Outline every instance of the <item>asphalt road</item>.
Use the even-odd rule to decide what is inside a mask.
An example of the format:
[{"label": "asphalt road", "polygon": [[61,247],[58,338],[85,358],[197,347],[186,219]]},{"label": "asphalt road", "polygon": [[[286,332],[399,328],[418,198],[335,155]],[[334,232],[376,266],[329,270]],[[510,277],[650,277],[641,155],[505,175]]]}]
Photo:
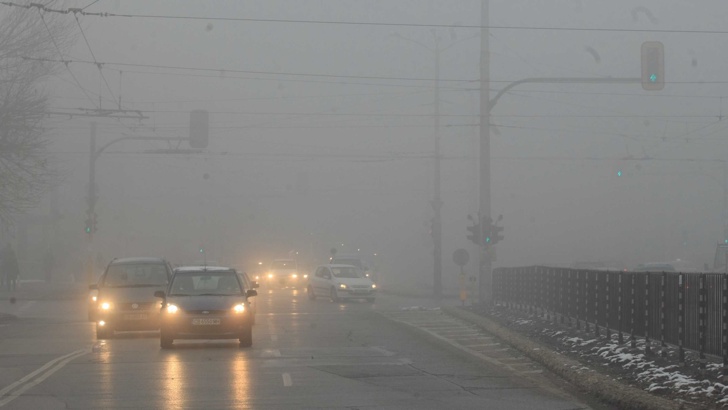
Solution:
[{"label": "asphalt road", "polygon": [[333,303],[327,300],[309,301],[303,292],[290,289],[276,290],[261,289],[257,301],[258,312],[253,348],[239,348],[236,341],[176,341],[173,350],[160,350],[158,332],[118,334],[112,341],[95,341],[93,324],[86,322],[85,300],[24,300],[12,305],[3,300],[0,311],[17,315],[19,320],[0,323],[0,409],[133,408],[192,409],[252,408],[261,409],[290,408],[467,409],[582,409],[590,407],[558,387],[529,378],[507,368],[469,359],[405,328],[403,323],[391,319],[413,306],[435,307],[437,302],[383,295],[373,304],[362,302]]}]

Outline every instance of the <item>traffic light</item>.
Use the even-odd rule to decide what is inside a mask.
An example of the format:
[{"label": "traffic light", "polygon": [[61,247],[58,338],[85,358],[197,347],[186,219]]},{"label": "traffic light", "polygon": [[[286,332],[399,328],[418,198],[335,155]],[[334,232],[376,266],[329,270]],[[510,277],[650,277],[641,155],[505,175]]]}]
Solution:
[{"label": "traffic light", "polygon": [[194,110],[190,112],[189,141],[190,148],[207,148],[209,137],[209,113],[205,110]]},{"label": "traffic light", "polygon": [[484,220],[481,224],[482,228],[482,245],[485,246],[491,245],[493,243],[492,230],[492,221],[489,217],[488,220]]},{"label": "traffic light", "polygon": [[501,232],[505,229],[503,227],[495,225],[493,225],[492,230],[492,235],[491,240],[494,245],[504,239],[504,237]]},{"label": "traffic light", "polygon": [[85,232],[88,234],[92,233],[93,228],[92,224],[92,220],[90,217],[86,217],[88,218],[85,221]]},{"label": "traffic light", "polygon": [[477,224],[473,223],[475,224],[466,228],[469,233],[467,237],[470,241],[476,244],[481,245],[481,226],[478,222]]},{"label": "traffic light", "polygon": [[641,82],[644,90],[662,90],[665,84],[664,57],[664,45],[660,42],[654,41],[642,42],[641,51]]}]

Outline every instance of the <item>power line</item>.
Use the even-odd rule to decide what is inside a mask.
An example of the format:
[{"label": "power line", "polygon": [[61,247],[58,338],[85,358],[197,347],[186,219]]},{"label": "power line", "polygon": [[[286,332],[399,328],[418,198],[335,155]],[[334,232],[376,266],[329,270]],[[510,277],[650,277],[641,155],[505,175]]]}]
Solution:
[{"label": "power line", "polygon": [[[102,65],[98,63],[94,53],[91,47],[83,29],[78,18],[74,13],[74,17],[76,21],[83,38],[92,57],[99,71],[99,73],[105,84],[110,94],[113,102],[115,98],[107,80],[103,73],[102,69]],[[121,109],[121,107],[118,108]]]},{"label": "power line", "polygon": [[30,9],[35,8],[49,13],[72,14],[80,14],[86,16],[149,19],[185,20],[241,22],[277,23],[290,24],[344,25],[353,26],[409,27],[430,28],[467,29],[507,30],[532,31],[605,32],[628,33],[696,34],[728,34],[726,30],[699,30],[677,29],[641,29],[619,28],[568,27],[529,26],[507,25],[454,24],[422,23],[390,22],[337,21],[333,20],[270,19],[233,17],[205,16],[157,15],[151,14],[128,14],[101,12],[87,12],[80,8],[54,9],[36,3],[32,3],[28,5],[4,1],[0,5]]},{"label": "power line", "polygon": [[[255,70],[248,70],[202,67],[190,67],[166,65],[132,63],[110,62],[102,62],[83,60],[57,60],[45,58],[25,57],[22,59],[37,61],[55,62],[102,65],[107,66],[116,66],[135,67],[179,70],[223,73],[257,74],[287,76],[313,77],[316,78],[338,78],[379,80],[394,81],[435,81],[435,78],[399,77],[373,76],[334,74],[310,73],[282,72],[278,72]],[[440,79],[440,81],[455,82],[479,82],[479,80],[471,79]]]}]

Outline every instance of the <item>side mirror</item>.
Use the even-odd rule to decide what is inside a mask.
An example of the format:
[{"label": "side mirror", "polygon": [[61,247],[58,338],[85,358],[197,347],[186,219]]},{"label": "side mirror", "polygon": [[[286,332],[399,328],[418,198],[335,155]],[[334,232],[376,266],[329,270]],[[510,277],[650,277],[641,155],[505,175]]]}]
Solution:
[{"label": "side mirror", "polygon": [[257,281],[253,281],[252,288],[255,289],[259,288],[260,286],[259,282]]},{"label": "side mirror", "polygon": [[98,290],[98,285],[96,284],[91,284],[93,285],[89,285],[89,290]]},{"label": "side mirror", "polygon": [[257,291],[253,289],[250,289],[246,291],[246,296],[247,298],[257,296]]},{"label": "side mirror", "polygon": [[158,291],[160,290],[156,291],[155,290],[154,295],[155,297],[165,299],[166,297],[166,295],[164,291]]}]

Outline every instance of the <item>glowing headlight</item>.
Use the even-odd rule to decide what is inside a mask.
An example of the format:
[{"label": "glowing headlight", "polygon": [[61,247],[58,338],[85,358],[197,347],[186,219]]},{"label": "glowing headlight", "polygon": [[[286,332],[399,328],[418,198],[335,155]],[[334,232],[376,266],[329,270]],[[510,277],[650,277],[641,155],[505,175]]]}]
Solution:
[{"label": "glowing headlight", "polygon": [[347,287],[347,285],[342,283],[343,284],[339,284],[339,288],[344,289],[348,288]]},{"label": "glowing headlight", "polygon": [[179,308],[176,305],[172,304],[168,304],[166,308],[166,311],[169,313],[173,314],[177,312],[178,312]]},{"label": "glowing headlight", "polygon": [[103,310],[108,310],[112,309],[113,305],[109,302],[104,302],[100,304],[100,308]]},{"label": "glowing headlight", "polygon": [[273,274],[268,274],[268,278],[271,279],[273,278]]},{"label": "glowing headlight", "polygon": [[259,274],[258,276],[257,274],[255,277],[256,280],[259,280],[260,278]]},{"label": "glowing headlight", "polygon": [[303,277],[304,279],[308,278],[308,274],[304,274]]},{"label": "glowing headlight", "polygon": [[235,313],[243,313],[245,310],[245,308],[244,304],[238,304],[234,306],[233,309]]},{"label": "glowing headlight", "polygon": [[377,285],[376,284],[372,284],[372,288],[375,289],[377,288]]},{"label": "glowing headlight", "polygon": [[294,273],[294,274],[291,275],[293,279],[295,279],[299,276],[298,275]]},{"label": "glowing headlight", "polygon": [[91,299],[94,303],[95,302],[97,301],[97,296],[92,296]]}]

